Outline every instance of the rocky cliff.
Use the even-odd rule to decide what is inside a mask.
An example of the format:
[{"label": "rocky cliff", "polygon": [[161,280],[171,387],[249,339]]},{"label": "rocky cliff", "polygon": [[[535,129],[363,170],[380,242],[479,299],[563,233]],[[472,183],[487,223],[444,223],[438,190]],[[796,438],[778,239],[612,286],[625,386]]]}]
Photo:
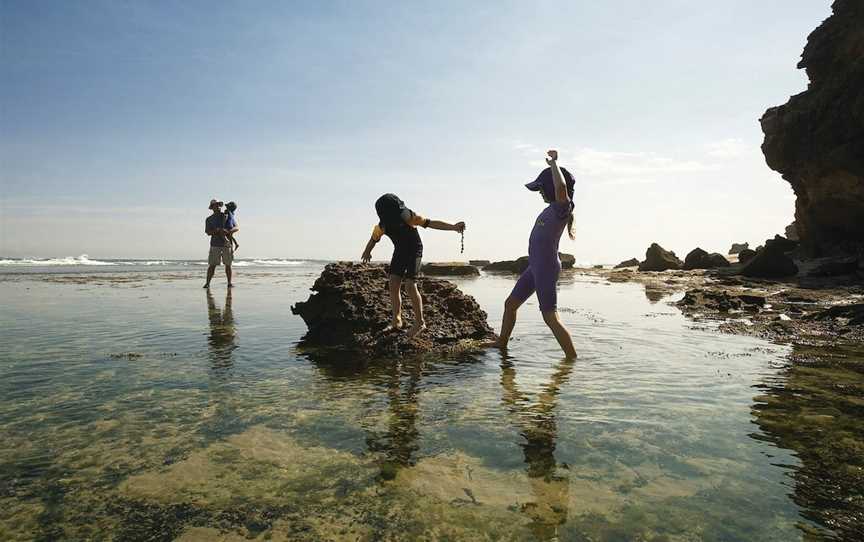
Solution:
[{"label": "rocky cliff", "polygon": [[796,195],[796,228],[804,249],[810,256],[861,251],[864,246],[864,0],[837,0],[832,4],[833,14],[810,34],[798,67],[805,69],[810,81],[807,90],[790,98],[786,104],[768,109],[760,120],[765,136],[762,149],[769,167],[781,173],[784,179],[790,183]]},{"label": "rocky cliff", "polygon": [[384,331],[391,318],[390,302],[388,288],[388,276],[383,265],[360,264],[341,262],[327,265],[312,287],[314,294],[305,302],[297,303],[291,311],[301,316],[308,326],[308,332],[301,341],[303,345],[333,347],[356,351],[372,356],[381,356],[438,352],[452,352],[476,347],[478,342],[493,339],[494,335],[487,322],[487,315],[472,297],[464,294],[450,281],[425,277],[418,282],[424,304],[425,318],[428,328],[415,339],[407,338],[407,330],[414,321],[409,300],[403,293],[403,310],[404,330],[388,332]]}]

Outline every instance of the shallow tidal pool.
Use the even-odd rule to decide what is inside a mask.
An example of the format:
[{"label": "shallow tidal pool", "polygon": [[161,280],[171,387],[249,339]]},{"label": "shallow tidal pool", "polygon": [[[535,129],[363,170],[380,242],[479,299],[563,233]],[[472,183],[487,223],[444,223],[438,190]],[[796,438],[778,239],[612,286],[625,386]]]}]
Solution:
[{"label": "shallow tidal pool", "polygon": [[[229,293],[218,274],[211,292],[201,289],[201,275],[185,269],[114,272],[70,268],[57,273],[0,273],[0,337],[4,346],[0,368],[0,540],[540,540],[607,541],[854,540],[862,531],[864,463],[864,363],[859,352],[810,350],[717,333],[715,325],[689,322],[676,309],[634,284],[610,284],[595,277],[576,274],[562,276],[558,306],[579,350],[578,360],[564,361],[532,298],[521,310],[510,352],[487,351],[446,359],[380,360],[373,362],[297,347],[306,327],[289,307],[305,297],[324,264],[311,263],[276,269],[248,267],[238,271],[238,287]],[[516,277],[487,275],[454,281],[481,303],[497,329],[503,303]]]}]

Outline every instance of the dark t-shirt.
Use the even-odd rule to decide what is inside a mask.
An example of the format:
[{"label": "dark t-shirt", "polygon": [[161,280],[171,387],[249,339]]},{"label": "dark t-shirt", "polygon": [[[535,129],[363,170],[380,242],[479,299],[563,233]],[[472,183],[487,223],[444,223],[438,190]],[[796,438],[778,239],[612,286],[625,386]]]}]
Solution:
[{"label": "dark t-shirt", "polygon": [[[214,230],[222,228],[225,228],[225,216],[221,213],[219,213],[210,215],[205,221],[205,230]],[[210,247],[223,247],[227,245],[227,239],[225,235],[219,234],[214,234],[210,236]]]}]

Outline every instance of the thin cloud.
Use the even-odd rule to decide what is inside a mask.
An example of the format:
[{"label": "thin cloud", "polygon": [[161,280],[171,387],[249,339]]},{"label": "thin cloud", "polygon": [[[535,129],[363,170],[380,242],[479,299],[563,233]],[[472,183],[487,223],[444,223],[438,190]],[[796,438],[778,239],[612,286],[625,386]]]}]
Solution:
[{"label": "thin cloud", "polygon": [[721,141],[710,143],[705,146],[707,156],[714,158],[734,158],[745,154],[750,148],[741,138],[729,138]]},{"label": "thin cloud", "polygon": [[681,160],[664,156],[653,152],[631,152],[605,151],[589,148],[582,148],[571,155],[569,161],[575,171],[586,176],[602,178],[650,178],[665,174],[701,172],[717,169],[716,166],[695,160]]}]

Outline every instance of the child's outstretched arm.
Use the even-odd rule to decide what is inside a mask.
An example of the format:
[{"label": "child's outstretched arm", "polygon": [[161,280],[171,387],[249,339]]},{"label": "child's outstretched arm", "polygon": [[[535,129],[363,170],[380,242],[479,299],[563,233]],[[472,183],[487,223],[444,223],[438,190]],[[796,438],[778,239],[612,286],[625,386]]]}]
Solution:
[{"label": "child's outstretched arm", "polygon": [[556,194],[556,201],[561,202],[567,202],[570,200],[565,181],[564,180],[560,168],[557,163],[558,155],[558,150],[547,150],[548,157],[546,161],[551,170]]},{"label": "child's outstretched arm", "polygon": [[449,223],[437,220],[429,220],[424,223],[424,227],[440,230],[463,232],[465,229],[465,223],[461,221],[454,224]]}]

